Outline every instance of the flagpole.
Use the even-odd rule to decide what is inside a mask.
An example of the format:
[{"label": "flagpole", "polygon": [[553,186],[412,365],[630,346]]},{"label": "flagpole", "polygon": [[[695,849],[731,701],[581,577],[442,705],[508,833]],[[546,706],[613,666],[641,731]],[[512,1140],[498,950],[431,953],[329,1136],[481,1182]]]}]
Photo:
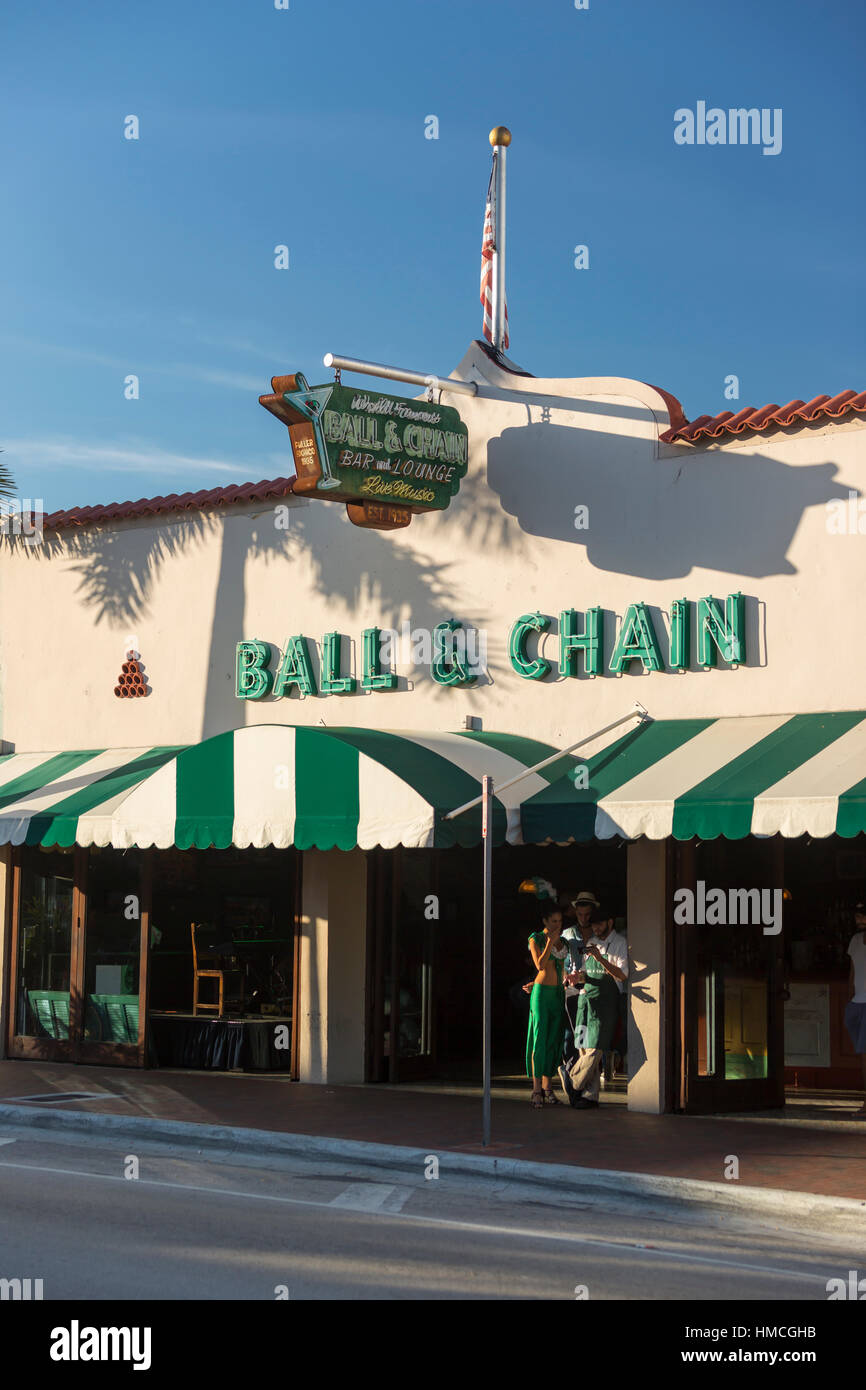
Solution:
[{"label": "flagpole", "polygon": [[511,141],[511,134],[507,127],[497,126],[490,132],[489,139],[494,152],[495,166],[494,197],[495,218],[494,229],[494,249],[492,263],[492,340],[494,348],[500,352],[504,351],[506,331],[505,266],[506,226],[506,153]]}]

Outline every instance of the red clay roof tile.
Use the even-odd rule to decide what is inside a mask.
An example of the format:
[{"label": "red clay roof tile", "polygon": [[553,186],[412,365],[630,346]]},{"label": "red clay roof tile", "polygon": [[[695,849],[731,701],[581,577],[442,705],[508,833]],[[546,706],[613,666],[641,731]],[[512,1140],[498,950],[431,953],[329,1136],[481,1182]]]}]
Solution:
[{"label": "red clay roof tile", "polygon": [[[760,408],[746,407],[735,413],[725,410],[715,416],[703,415],[688,423],[677,398],[655,387],[668,405],[671,427],[659,436],[662,443],[696,443],[702,438],[719,439],[726,435],[739,435],[747,431],[764,432],[793,424],[798,420],[809,422],[822,418],[837,420],[853,414],[866,414],[866,391],[857,393],[848,388],[834,396],[818,395],[807,403],[795,398],[782,407],[772,404]],[[198,511],[244,503],[269,501],[292,494],[293,477],[248,483],[103,505],[85,506],[53,513],[44,518],[44,528],[56,530],[188,510]]]},{"label": "red clay roof tile", "polygon": [[186,510],[204,510],[241,503],[266,501],[291,495],[293,478],[279,478],[255,483],[238,484],[198,491],[95,506],[87,506],[53,513],[44,517],[44,528],[57,530],[115,520],[123,520]]},{"label": "red clay roof tile", "polygon": [[660,443],[696,443],[702,438],[719,439],[726,435],[739,435],[747,431],[762,432],[792,425],[799,420],[810,422],[823,418],[837,420],[855,413],[866,414],[866,391],[858,393],[848,389],[831,398],[825,394],[817,396],[808,402],[796,399],[781,407],[772,403],[761,408],[747,407],[734,414],[728,410],[713,416],[702,415],[690,423],[675,425],[660,435]]}]

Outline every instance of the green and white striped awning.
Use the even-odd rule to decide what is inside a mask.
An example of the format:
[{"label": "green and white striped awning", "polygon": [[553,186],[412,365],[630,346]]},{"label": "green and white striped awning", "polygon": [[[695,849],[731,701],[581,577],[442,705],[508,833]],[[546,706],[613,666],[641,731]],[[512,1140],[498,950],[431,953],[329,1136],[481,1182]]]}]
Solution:
[{"label": "green and white striped awning", "polygon": [[[480,809],[445,823],[444,814],[479,795],[485,772],[503,783],[558,750],[553,746],[515,735],[490,733],[399,733],[367,729],[253,725],[189,746],[52,753],[15,753],[0,759],[0,843],[52,846],[91,845],[125,848],[290,847],[306,848],[441,847],[479,843]],[[495,804],[494,827],[497,841],[521,842],[520,801],[563,775],[576,761],[565,756],[504,794]]]},{"label": "green and white striped awning", "polygon": [[568,776],[527,799],[520,810],[525,843],[585,841],[597,837],[704,839],[773,835],[826,837],[834,833],[847,838],[866,830],[866,711],[840,713],[671,720],[643,723],[586,758],[587,774],[574,786]]},{"label": "green and white striped awning", "polygon": [[[480,841],[480,808],[445,822],[445,813],[479,796],[485,772],[500,785],[558,750],[537,740],[499,733],[414,733],[317,726],[253,725],[188,746],[49,753],[16,753],[0,758],[0,843],[52,846],[91,845],[125,848],[290,847],[327,849],[472,846]],[[594,745],[578,777],[579,759],[564,755],[498,796],[493,813],[496,842],[544,844],[611,838],[741,838],[754,835],[853,836],[866,829],[866,711],[848,713],[643,722],[604,746]]]}]

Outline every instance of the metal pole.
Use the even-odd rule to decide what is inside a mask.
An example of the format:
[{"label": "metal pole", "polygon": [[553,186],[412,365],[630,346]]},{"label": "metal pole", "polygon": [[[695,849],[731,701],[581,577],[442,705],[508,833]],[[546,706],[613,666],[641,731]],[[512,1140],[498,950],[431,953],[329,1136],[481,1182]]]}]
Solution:
[{"label": "metal pole", "polygon": [[[534,765],[521,771],[518,775],[499,785],[498,789],[500,793],[514,785],[528,776],[535,773],[587,743],[592,741],[631,719],[638,718],[642,721],[649,718],[647,710],[640,702],[635,702],[634,710],[601,729],[583,738],[565,749],[555,753]],[[443,816],[443,820],[450,820],[480,804],[483,799],[483,793]]]},{"label": "metal pole", "polygon": [[478,388],[476,383],[447,378],[443,379],[433,374],[424,373],[342,356],[331,353],[327,353],[322,360],[325,367],[355,372],[361,374],[381,377],[386,379],[406,382],[441,391],[446,391],[473,396],[477,394]]},{"label": "metal pole", "polygon": [[491,1141],[491,1088],[492,992],[492,860],[493,838],[493,777],[484,774],[482,783],[483,787],[482,839],[483,853],[483,1090],[482,1145],[488,1147]]},{"label": "metal pole", "polygon": [[494,348],[503,352],[506,331],[505,320],[505,259],[506,237],[506,151],[511,138],[510,133],[505,127],[497,127],[491,132],[490,140],[494,150],[495,164],[494,193],[494,249],[492,261],[492,339]]}]

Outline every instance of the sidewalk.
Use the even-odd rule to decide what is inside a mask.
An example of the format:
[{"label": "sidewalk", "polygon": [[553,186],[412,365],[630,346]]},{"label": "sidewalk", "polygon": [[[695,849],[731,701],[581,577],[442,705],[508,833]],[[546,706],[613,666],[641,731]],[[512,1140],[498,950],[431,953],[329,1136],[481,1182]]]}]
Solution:
[{"label": "sidewalk", "polygon": [[[23,1102],[21,1112],[69,1111],[179,1122],[197,1127],[221,1126],[413,1148],[440,1154],[444,1151],[526,1162],[566,1165],[712,1183],[731,1191],[735,1185],[723,1176],[728,1155],[739,1159],[739,1186],[866,1201],[866,1123],[818,1121],[815,1126],[800,1120],[629,1114],[620,1095],[603,1095],[599,1110],[574,1112],[566,1104],[534,1112],[528,1104],[528,1089],[496,1085],[493,1095],[491,1147],[481,1148],[481,1099],[436,1088],[301,1085],[282,1078],[218,1073],[131,1070],[31,1062],[0,1061],[0,1131],[10,1123],[8,1105],[20,1098],[76,1092],[95,1098],[57,1103]],[[856,1107],[855,1096],[840,1101],[834,1115]]]}]

